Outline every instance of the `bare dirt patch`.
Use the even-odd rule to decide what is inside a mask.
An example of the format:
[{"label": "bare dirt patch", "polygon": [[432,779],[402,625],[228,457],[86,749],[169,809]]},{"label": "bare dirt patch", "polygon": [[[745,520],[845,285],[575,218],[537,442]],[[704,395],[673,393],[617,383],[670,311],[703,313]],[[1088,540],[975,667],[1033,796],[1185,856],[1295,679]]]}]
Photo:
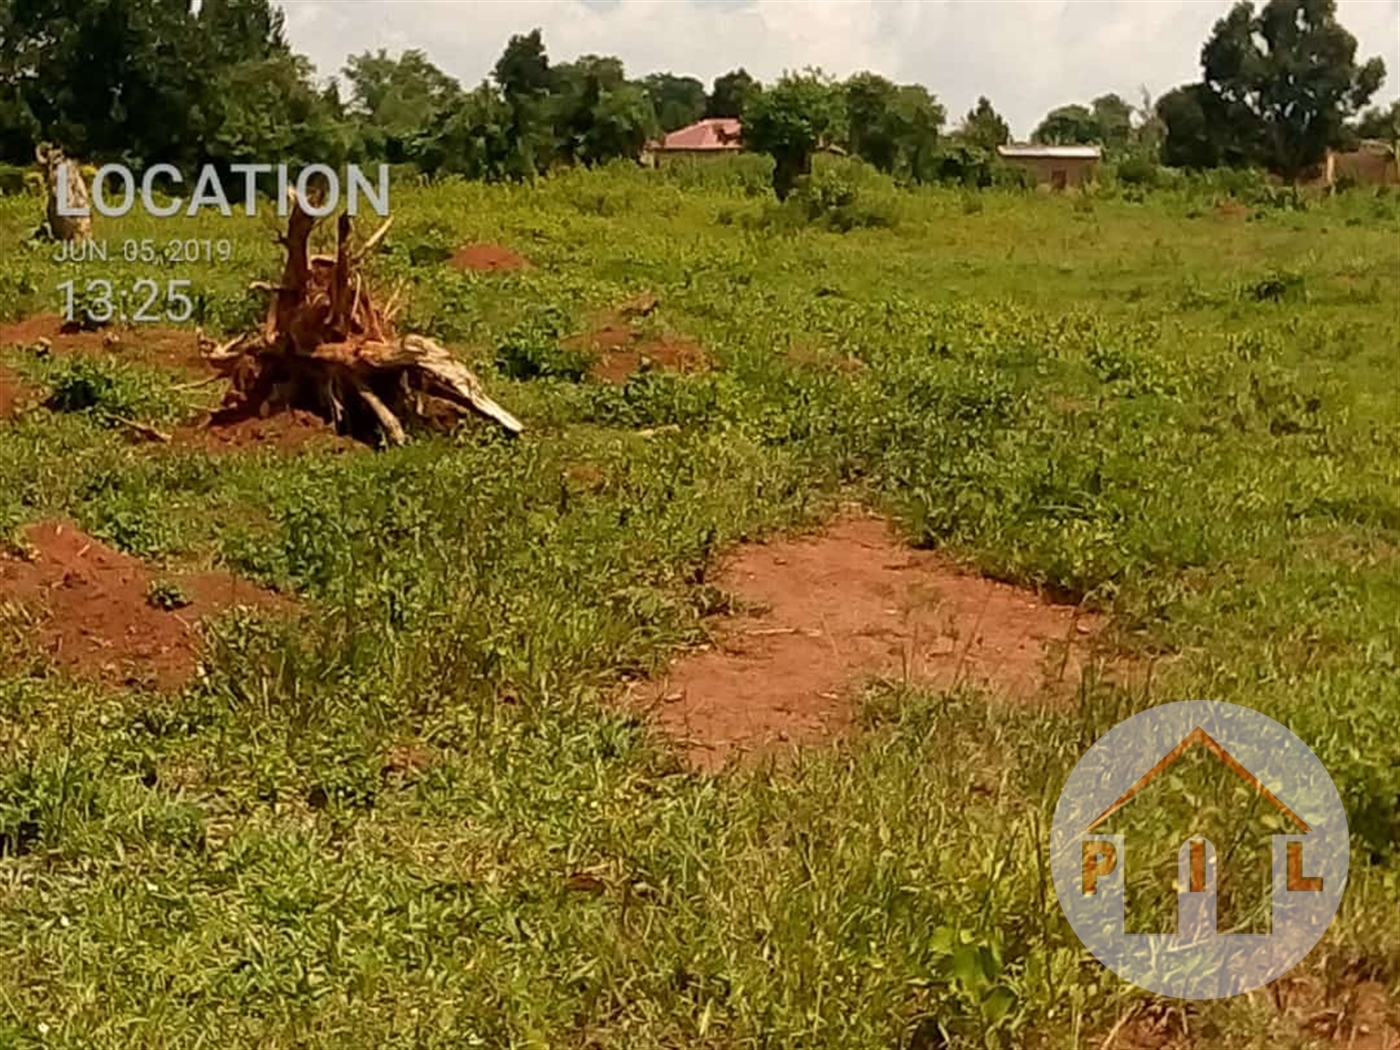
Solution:
[{"label": "bare dirt patch", "polygon": [[670,332],[650,334],[636,326],[637,322],[651,315],[659,305],[657,297],[649,292],[643,292],[621,304],[614,310],[598,314],[588,330],[563,340],[562,345],[567,349],[588,354],[593,358],[588,375],[595,380],[621,386],[634,374],[646,370],[685,374],[705,372],[714,367],[714,362],[699,344],[684,336]]},{"label": "bare dirt patch", "polygon": [[0,419],[8,418],[16,414],[25,403],[31,393],[22,380],[7,369],[0,367]]},{"label": "bare dirt patch", "polygon": [[521,255],[503,246],[481,243],[464,245],[456,251],[451,258],[450,263],[455,269],[481,272],[516,271],[530,269],[530,263]]},{"label": "bare dirt patch", "polygon": [[112,549],[66,521],[48,521],[29,526],[24,534],[32,556],[0,558],[0,602],[17,604],[36,618],[34,626],[41,651],[55,664],[66,671],[120,685],[152,685],[161,690],[175,690],[191,678],[197,669],[200,651],[199,622],[207,616],[237,606],[266,609],[288,608],[287,600],[227,573],[161,574],[138,559]]},{"label": "bare dirt patch", "polygon": [[338,434],[330,425],[312,412],[294,409],[277,412],[266,417],[234,412],[216,412],[197,421],[177,428],[172,435],[172,444],[179,447],[196,448],[213,453],[227,453],[258,449],[272,449],[279,452],[288,453],[310,448],[340,452],[366,447],[349,438]]},{"label": "bare dirt patch", "polygon": [[212,375],[211,369],[200,353],[197,336],[192,332],[146,325],[126,326],[114,325],[91,331],[74,330],[66,331],[63,319],[55,314],[41,314],[13,324],[0,326],[0,347],[13,346],[30,347],[45,341],[51,353],[59,355],[86,355],[107,356],[165,368],[202,377]]},{"label": "bare dirt patch", "polygon": [[1067,700],[1092,657],[1091,643],[1102,619],[1073,606],[1051,603],[1032,592],[965,572],[936,553],[913,550],[900,544],[884,520],[847,515],[816,536],[740,548],[729,559],[714,582],[751,610],[718,624],[715,644],[680,658],[662,679],[644,684],[639,699],[653,710],[659,727],[678,740],[690,761],[700,769],[715,769],[731,758],[831,739],[850,728],[855,689],[872,676],[891,676],[936,689],[971,684],[1013,700]]}]

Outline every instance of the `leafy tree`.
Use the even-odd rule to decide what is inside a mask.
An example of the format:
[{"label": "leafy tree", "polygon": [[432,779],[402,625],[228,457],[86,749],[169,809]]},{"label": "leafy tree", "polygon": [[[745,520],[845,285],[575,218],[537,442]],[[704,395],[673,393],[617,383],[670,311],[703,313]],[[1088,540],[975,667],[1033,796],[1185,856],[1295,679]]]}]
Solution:
[{"label": "leafy tree", "polygon": [[1113,151],[1121,151],[1129,145],[1133,130],[1132,123],[1133,107],[1117,94],[1110,93],[1094,99],[1090,106],[1097,130],[1097,140],[1107,149]]},{"label": "leafy tree", "polygon": [[647,139],[656,132],[656,119],[650,101],[643,87],[627,82],[622,62],[614,57],[584,55],[574,62],[554,67],[552,77],[554,90],[551,99],[556,147],[560,159],[593,165],[622,157],[636,157]]},{"label": "leafy tree", "polygon": [[864,72],[851,76],[844,85],[845,102],[848,121],[848,144],[852,153],[867,161],[881,171],[892,172],[899,156],[890,115],[897,89],[891,81],[874,73]]},{"label": "leafy tree", "polygon": [[828,78],[815,69],[799,74],[786,74],[772,88],[752,96],[742,114],[745,148],[774,158],[773,187],[779,200],[785,200],[799,177],[810,173],[812,156],[818,147],[840,137],[844,122],[844,93]]},{"label": "leafy tree", "polygon": [[435,114],[431,127],[412,144],[412,160],[426,173],[446,172],[476,179],[498,180],[513,176],[517,159],[517,144],[512,138],[514,115],[512,108],[489,82],[484,82],[473,91],[459,98],[454,105]]},{"label": "leafy tree", "polygon": [[667,73],[655,73],[646,77],[642,83],[653,107],[661,131],[668,132],[687,126],[701,119],[706,114],[707,98],[703,83],[692,77],[682,77]]},{"label": "leafy tree", "polygon": [[981,96],[974,108],[967,113],[961,125],[960,132],[964,140],[970,145],[981,149],[992,154],[996,147],[1007,144],[1010,140],[1010,132],[1009,125],[995,110],[987,97]]},{"label": "leafy tree", "polygon": [[1204,84],[1181,85],[1161,97],[1156,101],[1155,111],[1165,130],[1160,154],[1162,163],[1170,167],[1201,169],[1218,166],[1222,159],[1222,130],[1211,122],[1220,118],[1218,101]]},{"label": "leafy tree", "polygon": [[513,144],[509,172],[513,178],[530,178],[548,165],[554,145],[548,110],[548,96],[553,84],[553,75],[540,31],[537,27],[526,35],[512,35],[494,68],[493,75],[511,112],[508,140]]},{"label": "leafy tree", "polygon": [[705,116],[715,118],[725,117],[732,118],[740,117],[750,101],[762,90],[757,81],[741,67],[715,79],[706,107]]},{"label": "leafy tree", "polygon": [[1099,140],[1100,128],[1094,113],[1087,107],[1077,104],[1057,107],[1049,113],[1031,135],[1034,142],[1052,145],[1092,144]]},{"label": "leafy tree", "polygon": [[351,109],[359,124],[367,148],[372,155],[381,156],[394,163],[400,163],[407,159],[410,143],[429,129],[438,113],[452,107],[461,94],[459,83],[430,62],[421,50],[407,50],[396,59],[381,50],[377,53],[366,52],[349,58],[343,74],[351,89]]},{"label": "leafy tree", "polygon": [[215,64],[221,67],[234,65],[241,62],[266,59],[291,53],[285,34],[285,16],[280,8],[270,6],[267,0],[203,0],[198,11],[197,24],[209,47]]},{"label": "leafy tree", "polygon": [[1367,110],[1360,115],[1354,129],[1356,137],[1362,139],[1376,139],[1393,143],[1400,140],[1400,100],[1396,100],[1387,110],[1377,106]]},{"label": "leafy tree", "polygon": [[[1202,50],[1203,88],[1211,102],[1201,107],[1207,117],[1223,116],[1225,123],[1202,133],[1207,141],[1185,152],[1210,153],[1210,139],[1225,160],[1234,155],[1293,178],[1322,161],[1329,147],[1343,143],[1346,121],[1368,102],[1383,81],[1385,69],[1380,57],[1357,64],[1355,38],[1337,21],[1335,0],[1271,0],[1258,10],[1245,0],[1218,21]],[[1189,132],[1168,125],[1168,138],[1179,141]],[[1194,120],[1194,111],[1177,114]]]},{"label": "leafy tree", "polygon": [[217,99],[212,112],[215,129],[206,144],[210,160],[223,163],[285,161],[293,166],[315,162],[336,165],[348,160],[356,148],[356,138],[331,89],[321,93],[313,84],[311,63],[303,56],[285,53],[243,62],[218,72]]}]

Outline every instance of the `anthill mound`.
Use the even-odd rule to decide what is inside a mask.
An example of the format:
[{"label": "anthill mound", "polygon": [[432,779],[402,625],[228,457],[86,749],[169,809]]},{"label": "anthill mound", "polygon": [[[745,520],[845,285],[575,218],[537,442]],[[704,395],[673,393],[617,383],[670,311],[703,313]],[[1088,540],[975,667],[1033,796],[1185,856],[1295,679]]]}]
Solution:
[{"label": "anthill mound", "polygon": [[1091,657],[1090,645],[1101,619],[1074,606],[1052,603],[1029,591],[966,572],[937,554],[903,547],[883,520],[850,516],[837,521],[819,535],[739,548],[724,564],[715,582],[750,611],[716,624],[714,645],[679,658],[662,679],[645,684],[638,699],[651,708],[661,728],[676,739],[697,768],[714,769],[733,756],[771,751],[787,744],[815,743],[840,735],[851,723],[856,689],[871,676],[892,676],[935,689],[969,684],[1014,701],[1069,699]]},{"label": "anthill mound", "polygon": [[25,529],[30,558],[0,558],[0,601],[19,604],[35,618],[34,630],[40,651],[54,664],[69,672],[121,685],[151,685],[164,690],[178,689],[197,671],[200,650],[199,621],[234,606],[268,609],[288,608],[287,600],[227,573],[159,574],[138,559],[114,550],[65,521],[47,521]]},{"label": "anthill mound", "polygon": [[588,374],[595,380],[621,386],[636,373],[647,370],[686,374],[708,371],[715,365],[700,345],[688,338],[671,332],[649,334],[637,327],[637,322],[651,315],[659,305],[659,300],[652,292],[642,292],[609,311],[597,315],[587,331],[569,337],[561,344],[567,349],[589,355],[592,359]]}]

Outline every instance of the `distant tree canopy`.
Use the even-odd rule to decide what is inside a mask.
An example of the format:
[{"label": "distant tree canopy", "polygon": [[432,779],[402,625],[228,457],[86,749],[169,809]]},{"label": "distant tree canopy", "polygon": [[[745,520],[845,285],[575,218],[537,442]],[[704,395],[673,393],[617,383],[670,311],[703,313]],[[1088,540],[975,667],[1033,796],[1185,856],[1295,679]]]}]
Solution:
[{"label": "distant tree canopy", "polygon": [[1010,140],[1010,129],[1008,124],[996,111],[987,97],[983,96],[978,99],[976,106],[965,115],[958,132],[963,140],[970,145],[988,152],[994,151],[997,146],[1006,145]]},{"label": "distant tree canopy", "polygon": [[739,118],[745,107],[761,89],[757,81],[746,72],[742,67],[715,79],[706,105],[705,116],[715,118]]},{"label": "distant tree canopy", "polygon": [[[199,163],[385,161],[479,179],[531,179],[557,166],[639,158],[649,141],[705,117],[742,118],[745,147],[774,157],[774,190],[786,197],[818,148],[839,146],[900,181],[960,180],[983,185],[996,178],[996,147],[1010,140],[1010,128],[984,95],[951,135],[944,136],[945,110],[928,88],[861,71],[840,83],[815,71],[786,75],[766,88],[741,67],[715,78],[708,92],[698,78],[661,70],[635,80],[616,57],[595,54],[553,64],[538,28],[509,38],[489,78],[468,91],[420,50],[349,55],[337,81],[319,82],[309,61],[288,46],[281,4],[261,0],[0,0],[0,160],[28,164],[40,141],[53,141],[84,161],[191,167]],[[1294,176],[1321,160],[1327,148],[1362,138],[1400,139],[1400,103],[1364,111],[1385,75],[1380,59],[1357,63],[1355,39],[1336,21],[1334,0],[1270,0],[1261,7],[1242,1],[1217,23],[1201,51],[1202,79],[1135,108],[1115,93],[1052,109],[1034,130],[1035,141],[1057,144],[1099,143],[1119,159],[1193,167],[1259,165]]]},{"label": "distant tree canopy", "polygon": [[835,142],[844,136],[846,121],[845,93],[840,86],[816,69],[799,74],[786,74],[772,87],[751,95],[742,113],[745,148],[772,156],[774,161],[773,188],[780,201],[786,199],[800,176],[810,173],[812,156],[820,146]]},{"label": "distant tree canopy", "polygon": [[1270,0],[1259,9],[1245,0],[1216,23],[1201,52],[1202,80],[1169,93],[1158,103],[1158,114],[1166,126],[1163,160],[1195,167],[1234,164],[1259,165],[1294,179],[1323,160],[1328,148],[1345,144],[1348,120],[1370,101],[1385,77],[1384,63],[1378,56],[1358,65],[1355,38],[1337,21],[1335,0]]}]

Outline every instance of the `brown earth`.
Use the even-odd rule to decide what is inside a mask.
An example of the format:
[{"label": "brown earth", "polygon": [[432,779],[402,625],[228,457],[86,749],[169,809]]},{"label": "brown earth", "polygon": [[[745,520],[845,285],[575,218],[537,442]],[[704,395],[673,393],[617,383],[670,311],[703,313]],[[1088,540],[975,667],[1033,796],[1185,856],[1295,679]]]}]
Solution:
[{"label": "brown earth", "polygon": [[40,314],[10,325],[0,325],[0,346],[32,346],[43,340],[47,341],[51,352],[59,355],[78,354],[110,356],[189,373],[198,376],[210,376],[212,372],[200,353],[197,338],[194,332],[146,325],[132,326],[113,325],[94,331],[65,331],[63,319],[55,314]]},{"label": "brown earth", "polygon": [[16,413],[26,400],[30,392],[22,380],[7,369],[0,367],[0,419],[8,418]]},{"label": "brown earth", "polygon": [[530,268],[530,263],[524,257],[510,249],[498,245],[477,243],[466,245],[458,249],[451,258],[450,263],[456,269],[483,272],[508,271],[516,271]]},{"label": "brown earth", "polygon": [[633,322],[652,314],[659,304],[655,294],[643,292],[621,304],[617,309],[599,314],[588,330],[563,340],[562,345],[567,349],[581,352],[594,356],[588,375],[599,381],[622,386],[636,372],[648,369],[681,374],[691,374],[711,370],[714,362],[697,343],[681,335],[665,332],[651,337],[635,328]]},{"label": "brown earth", "polygon": [[1029,591],[968,573],[936,554],[901,546],[884,520],[848,515],[815,536],[739,548],[724,564],[715,583],[752,610],[719,623],[714,644],[680,658],[662,679],[644,684],[639,698],[696,767],[712,771],[730,758],[776,751],[788,745],[820,742],[842,734],[851,725],[855,690],[871,676],[891,676],[935,689],[967,683],[1016,701],[1063,700],[1071,695],[1090,659],[1090,643],[1102,619],[1073,606],[1050,603]]},{"label": "brown earth", "polygon": [[196,448],[213,453],[235,452],[255,448],[269,448],[281,452],[291,452],[311,447],[340,452],[364,447],[350,438],[337,434],[331,425],[312,412],[301,410],[286,410],[264,417],[216,412],[196,422],[177,428],[172,435],[174,446]]},{"label": "brown earth", "polygon": [[[29,526],[25,531],[31,557],[0,557],[0,604],[16,603],[35,616],[38,648],[51,662],[66,671],[120,685],[152,685],[161,690],[176,690],[196,673],[200,653],[199,620],[234,606],[268,609],[287,608],[287,600],[225,572],[161,574],[138,559],[112,549],[66,521],[48,521]],[[148,598],[153,581],[170,582],[189,603],[169,611],[159,607]]]}]

